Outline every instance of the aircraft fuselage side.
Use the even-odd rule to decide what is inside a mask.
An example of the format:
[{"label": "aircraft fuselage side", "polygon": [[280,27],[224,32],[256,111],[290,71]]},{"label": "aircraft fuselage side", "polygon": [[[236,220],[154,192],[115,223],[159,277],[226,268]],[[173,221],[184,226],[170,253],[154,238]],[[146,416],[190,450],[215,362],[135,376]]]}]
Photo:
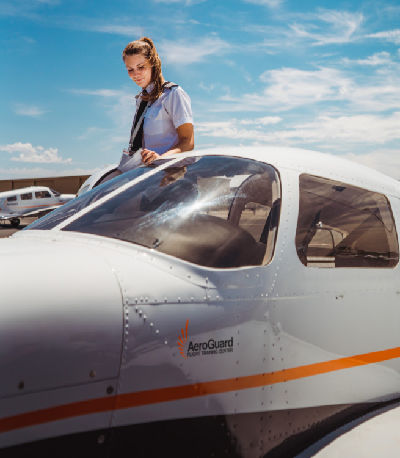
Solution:
[{"label": "aircraft fuselage side", "polygon": [[[2,289],[0,333],[5,339],[0,351],[0,445],[9,454],[36,449],[50,456],[62,442],[65,455],[78,448],[82,456],[117,456],[127,450],[139,456],[155,456],[181,447],[192,456],[294,456],[308,443],[368,409],[400,397],[400,328],[398,248],[397,232],[400,222],[400,189],[396,183],[372,172],[345,173],[342,162],[305,154],[303,163],[296,152],[275,152],[271,149],[268,157],[258,151],[222,157],[198,153],[185,155],[201,159],[184,166],[166,164],[122,184],[120,189],[110,182],[82,197],[80,202],[65,205],[67,216],[61,219],[63,209],[10,239],[0,241],[2,256],[1,277],[17,275],[28,278],[25,290],[17,295],[11,285]],[[55,270],[45,279],[37,259],[43,267],[51,263]]]}]

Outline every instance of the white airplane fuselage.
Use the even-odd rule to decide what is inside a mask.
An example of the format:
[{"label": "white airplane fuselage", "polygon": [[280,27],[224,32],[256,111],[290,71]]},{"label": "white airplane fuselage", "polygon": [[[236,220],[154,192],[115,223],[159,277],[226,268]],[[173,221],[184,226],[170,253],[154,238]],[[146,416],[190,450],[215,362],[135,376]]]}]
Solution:
[{"label": "white airplane fuselage", "polygon": [[[379,404],[400,398],[400,280],[396,226],[400,226],[400,185],[396,181],[363,167],[328,156],[301,150],[284,150],[270,147],[244,151],[234,149],[216,157],[268,164],[271,181],[269,203],[255,199],[238,207],[250,217],[248,226],[260,224],[262,206],[276,212],[259,265],[250,265],[247,260],[252,244],[234,262],[230,253],[216,262],[244,264],[210,266],[207,259],[226,247],[221,241],[202,258],[203,241],[188,261],[183,253],[187,237],[193,236],[192,245],[208,231],[216,230],[224,203],[197,218],[191,229],[175,230],[180,243],[170,242],[177,254],[172,256],[166,240],[157,231],[151,248],[131,242],[123,218],[112,220],[109,212],[99,215],[103,207],[118,201],[118,196],[173,168],[174,160],[128,181],[81,208],[45,227],[46,221],[0,242],[1,305],[0,310],[0,452],[14,456],[29,450],[68,455],[73,448],[75,456],[120,456],[127,451],[134,456],[160,456],[161,451],[172,450],[187,456],[295,456],[313,439]],[[233,181],[230,174],[217,173],[219,190],[225,189],[230,178],[234,196],[227,218],[235,226],[235,203],[254,190],[239,172]],[[308,231],[299,227],[303,210],[322,189],[332,189],[326,204],[308,210],[313,221]],[[175,185],[190,181],[190,168],[199,167],[202,180],[196,182],[201,192],[210,185],[211,175],[195,164],[187,166]],[[360,212],[360,219],[344,225],[345,217],[335,212],[351,204],[346,217],[355,213],[364,192],[372,193]],[[375,236],[386,230],[376,252],[367,252],[369,233]],[[155,207],[145,190],[137,212],[153,211]],[[184,156],[200,158],[216,155],[202,151]],[[24,288],[16,292],[13,282],[23,278]],[[234,233],[242,246],[249,241],[243,234]],[[336,223],[328,223],[324,213],[328,208]],[[345,193],[352,189],[355,193],[350,200]],[[169,190],[161,183],[161,196]],[[191,208],[207,200],[198,198]],[[368,224],[368,230],[362,235],[363,224]],[[124,216],[134,211],[124,207]],[[253,250],[260,249],[262,236]],[[340,205],[332,204],[336,196]]]}]

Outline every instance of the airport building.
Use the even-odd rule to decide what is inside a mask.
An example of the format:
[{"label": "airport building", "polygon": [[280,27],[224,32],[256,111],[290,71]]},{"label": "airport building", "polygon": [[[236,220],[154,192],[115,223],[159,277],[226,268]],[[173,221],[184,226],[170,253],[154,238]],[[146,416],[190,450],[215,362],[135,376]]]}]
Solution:
[{"label": "airport building", "polygon": [[63,194],[76,194],[82,184],[90,175],[79,175],[77,176],[66,176],[54,177],[36,178],[16,179],[0,180],[0,192],[2,192],[32,186],[47,186]]}]

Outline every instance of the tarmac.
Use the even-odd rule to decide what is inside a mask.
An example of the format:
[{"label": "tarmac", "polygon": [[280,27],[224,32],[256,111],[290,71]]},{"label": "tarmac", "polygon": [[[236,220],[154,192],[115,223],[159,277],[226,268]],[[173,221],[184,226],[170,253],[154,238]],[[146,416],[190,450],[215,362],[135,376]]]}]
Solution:
[{"label": "tarmac", "polygon": [[0,238],[5,238],[10,236],[14,233],[24,228],[28,225],[36,220],[38,218],[32,217],[27,217],[25,218],[20,218],[21,222],[21,223],[18,228],[13,228],[10,223],[9,221],[4,221],[0,222]]}]

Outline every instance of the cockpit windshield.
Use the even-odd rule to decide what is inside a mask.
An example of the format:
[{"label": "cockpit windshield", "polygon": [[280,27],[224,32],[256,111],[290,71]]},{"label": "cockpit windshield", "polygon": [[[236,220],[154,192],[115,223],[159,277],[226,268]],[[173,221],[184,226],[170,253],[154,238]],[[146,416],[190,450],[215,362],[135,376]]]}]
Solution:
[{"label": "cockpit windshield", "polygon": [[[275,169],[269,165],[252,160],[222,156],[206,156],[194,159],[193,163],[184,166],[176,163],[154,174],[119,193],[65,226],[62,230],[87,233],[119,239],[137,244],[204,266],[220,268],[229,268],[252,265],[262,265],[268,263],[272,258],[280,212],[280,186],[279,177]],[[80,198],[86,201],[66,209],[69,216],[99,197],[95,190]],[[102,193],[111,192],[105,184]],[[112,180],[107,185],[113,187]],[[40,224],[33,228],[40,229]]]}]

